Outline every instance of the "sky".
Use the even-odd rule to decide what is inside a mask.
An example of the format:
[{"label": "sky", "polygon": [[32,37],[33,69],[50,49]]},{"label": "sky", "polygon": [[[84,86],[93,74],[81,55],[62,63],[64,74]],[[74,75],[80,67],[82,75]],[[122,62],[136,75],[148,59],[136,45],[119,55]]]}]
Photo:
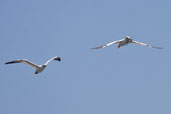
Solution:
[{"label": "sky", "polygon": [[[1,54],[0,59],[0,113],[3,114],[171,114],[171,77],[170,62],[171,55],[170,50],[171,34],[171,13],[170,0],[104,0],[0,0],[0,50]],[[116,45],[97,50],[91,50],[91,48],[105,44],[115,40],[119,40],[128,35],[134,40],[157,46],[164,48],[160,50],[132,44],[128,45],[118,49]],[[6,65],[3,63],[18,59],[27,59],[36,64],[43,64],[50,58],[55,56],[61,57],[61,62],[55,61],[50,62],[44,71],[37,75],[34,74],[35,69],[25,64],[16,64]]]}]

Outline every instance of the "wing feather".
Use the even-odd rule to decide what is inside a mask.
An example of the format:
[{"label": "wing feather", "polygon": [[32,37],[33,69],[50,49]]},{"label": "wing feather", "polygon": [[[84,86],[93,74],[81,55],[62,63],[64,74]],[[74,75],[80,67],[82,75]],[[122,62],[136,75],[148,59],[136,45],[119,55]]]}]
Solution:
[{"label": "wing feather", "polygon": [[132,43],[144,46],[154,48],[159,49],[163,49],[160,47],[158,47],[147,44],[136,41],[132,41],[131,43]]},{"label": "wing feather", "polygon": [[24,63],[31,66],[35,68],[38,68],[38,65],[36,65],[29,61],[25,59],[21,59],[23,60],[16,60],[4,63],[7,64],[20,63]]},{"label": "wing feather", "polygon": [[50,61],[54,60],[61,61],[61,58],[56,56],[52,58],[47,61],[44,65],[47,65]]},{"label": "wing feather", "polygon": [[104,45],[98,47],[92,48],[90,49],[97,49],[104,48],[113,44],[114,44],[118,43],[123,40],[117,40],[119,41],[114,41]]}]

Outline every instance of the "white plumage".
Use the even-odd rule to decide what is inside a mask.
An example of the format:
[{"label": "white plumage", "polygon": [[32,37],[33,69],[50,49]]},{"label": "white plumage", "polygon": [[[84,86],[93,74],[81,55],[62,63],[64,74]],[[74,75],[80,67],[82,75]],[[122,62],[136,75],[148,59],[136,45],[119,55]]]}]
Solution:
[{"label": "white plumage", "polygon": [[61,61],[61,58],[56,56],[57,57],[54,57],[48,60],[45,64],[39,65],[34,64],[31,62],[25,59],[16,60],[4,63],[7,64],[20,63],[24,63],[33,67],[36,69],[35,74],[37,74],[43,71],[49,62],[53,60]]},{"label": "white plumage", "polygon": [[91,49],[98,49],[103,48],[109,46],[113,44],[117,44],[118,42],[118,48],[119,48],[127,44],[132,43],[140,45],[149,47],[159,49],[163,49],[160,47],[158,47],[147,44],[136,41],[134,41],[128,36],[124,37],[126,38],[120,40],[111,42],[107,44],[97,47]]}]

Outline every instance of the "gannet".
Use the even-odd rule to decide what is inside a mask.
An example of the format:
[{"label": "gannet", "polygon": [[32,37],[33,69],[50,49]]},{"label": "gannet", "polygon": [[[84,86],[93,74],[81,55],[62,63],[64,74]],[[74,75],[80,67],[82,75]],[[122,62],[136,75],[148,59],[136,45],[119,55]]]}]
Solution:
[{"label": "gannet", "polygon": [[48,60],[45,64],[39,65],[34,64],[26,59],[15,60],[13,61],[7,62],[4,64],[8,64],[19,63],[24,63],[33,67],[36,69],[35,74],[37,74],[43,71],[49,62],[53,60],[61,61],[61,58],[56,56],[57,57],[54,57]]},{"label": "gannet", "polygon": [[119,48],[130,43],[132,43],[140,45],[149,47],[159,49],[163,49],[160,47],[158,47],[147,44],[136,41],[134,41],[128,36],[124,37],[126,38],[116,41],[114,41],[104,45],[98,47],[92,48],[90,49],[95,49],[104,48],[113,44],[117,44],[118,42],[118,47],[116,48],[120,49]]}]

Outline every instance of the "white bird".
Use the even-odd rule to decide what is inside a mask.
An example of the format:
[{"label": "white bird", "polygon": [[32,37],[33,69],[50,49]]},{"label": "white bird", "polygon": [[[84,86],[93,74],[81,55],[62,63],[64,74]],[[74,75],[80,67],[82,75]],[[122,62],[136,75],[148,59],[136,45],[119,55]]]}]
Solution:
[{"label": "white bird", "polygon": [[93,48],[90,49],[96,49],[103,48],[109,46],[113,44],[117,44],[118,43],[119,44],[118,47],[119,48],[122,46],[126,45],[130,43],[132,43],[140,45],[149,47],[159,49],[163,49],[161,47],[157,47],[147,44],[136,41],[134,41],[128,36],[124,37],[126,38],[120,40],[111,42],[102,46],[97,47]]},{"label": "white bird", "polygon": [[16,60],[4,63],[7,64],[20,63],[24,63],[33,67],[36,69],[35,74],[37,74],[43,71],[49,62],[53,60],[61,61],[61,58],[56,56],[57,57],[54,57],[48,60],[45,64],[39,65],[34,64],[31,62],[25,59]]}]

